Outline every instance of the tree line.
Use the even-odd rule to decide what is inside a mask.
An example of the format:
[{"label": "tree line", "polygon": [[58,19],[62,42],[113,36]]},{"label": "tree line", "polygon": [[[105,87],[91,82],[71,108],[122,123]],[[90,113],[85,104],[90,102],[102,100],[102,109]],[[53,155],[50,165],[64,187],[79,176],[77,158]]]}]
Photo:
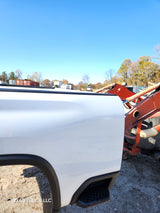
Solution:
[{"label": "tree line", "polygon": [[[109,69],[105,74],[106,74],[105,79],[103,83],[99,82],[95,84],[89,83],[89,76],[87,75],[84,76],[77,86],[79,90],[83,90],[88,86],[92,87],[94,89],[99,89],[112,83],[117,83],[121,84],[124,82],[128,84],[126,85],[146,86],[150,83],[156,83],[160,82],[160,64],[159,66],[160,58],[160,45],[156,47],[157,54],[158,52],[158,57],[144,56],[139,57],[137,61],[132,61],[129,59],[125,59],[122,63],[118,71],[116,73],[113,69]],[[157,62],[154,62],[156,58]]]},{"label": "tree line", "polygon": [[133,62],[129,59],[124,60],[124,61],[121,65],[119,70],[118,71],[117,75],[119,79],[117,79],[121,82],[125,82],[129,84],[130,85],[144,86],[148,86],[148,84],[149,82],[154,83],[160,82],[160,67],[157,63],[153,62],[151,57],[149,56],[141,56],[137,61]]},{"label": "tree line", "polygon": [[17,69],[17,71],[16,69],[14,73],[13,71],[8,74],[7,74],[6,70],[5,72],[4,70],[0,76],[0,81],[7,82],[10,80],[21,79],[22,73],[22,71]]},{"label": "tree line", "polygon": [[[98,89],[112,83],[120,83],[124,82],[128,84],[128,85],[147,86],[149,82],[154,83],[160,82],[160,65],[156,62],[152,60],[155,59],[159,61],[160,61],[160,58],[158,57],[144,56],[140,56],[137,61],[132,61],[129,59],[125,59],[122,63],[118,71],[116,72],[112,69],[106,71],[105,76],[104,82],[98,82],[94,84],[90,82],[90,78],[88,74],[84,74],[81,81],[76,85],[74,85],[77,89],[81,90],[85,90],[89,87],[91,87],[94,91],[94,89]],[[42,79],[42,75],[41,72],[35,72],[30,75],[28,75],[26,79],[36,81],[47,87],[51,87],[55,84],[54,83],[55,80],[46,79]],[[2,81],[9,82],[9,80],[21,79],[23,74],[21,70],[18,69],[14,71],[16,72],[11,71],[8,75],[6,71],[4,71],[0,76],[0,80]],[[66,84],[70,83],[67,79],[63,79],[61,83]],[[160,56],[160,46],[157,46],[157,50],[158,56]]]},{"label": "tree line", "polygon": [[[30,76],[29,73],[25,79],[35,81],[40,83],[44,86],[48,87],[52,87],[54,85],[54,81],[55,81],[57,80],[43,79],[42,78],[42,73],[40,72],[33,72]],[[22,79],[23,72],[21,70],[17,69],[18,70],[13,71],[9,73],[8,73],[5,71],[3,71],[0,75],[0,81],[7,82],[8,84],[10,79],[11,80]],[[70,82],[67,80],[63,79],[62,82],[63,84],[67,84]]]}]

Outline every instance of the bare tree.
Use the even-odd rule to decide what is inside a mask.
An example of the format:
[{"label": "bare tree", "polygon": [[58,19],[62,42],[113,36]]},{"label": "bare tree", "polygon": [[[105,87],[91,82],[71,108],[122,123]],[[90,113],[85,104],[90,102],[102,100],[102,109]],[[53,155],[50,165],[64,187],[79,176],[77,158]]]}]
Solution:
[{"label": "bare tree", "polygon": [[155,55],[151,57],[154,61],[155,63],[160,64],[160,44],[159,44],[155,46],[154,51],[156,55]]},{"label": "bare tree", "polygon": [[160,44],[158,44],[155,49],[156,49],[156,53],[160,56]]},{"label": "bare tree", "polygon": [[22,77],[23,72],[19,69],[16,69],[15,71],[16,77],[17,79],[21,79]]},{"label": "bare tree", "polygon": [[37,82],[41,82],[42,75],[41,72],[34,72],[31,77],[31,79]]},{"label": "bare tree", "polygon": [[82,81],[87,84],[89,84],[90,79],[88,75],[86,74],[82,77]]},{"label": "bare tree", "polygon": [[114,74],[114,70],[112,69],[108,69],[110,70],[106,71],[106,80],[110,82],[111,82],[112,77],[113,79]]},{"label": "bare tree", "polygon": [[87,88],[90,80],[89,76],[86,74],[82,77],[82,79],[83,85],[85,89]]}]

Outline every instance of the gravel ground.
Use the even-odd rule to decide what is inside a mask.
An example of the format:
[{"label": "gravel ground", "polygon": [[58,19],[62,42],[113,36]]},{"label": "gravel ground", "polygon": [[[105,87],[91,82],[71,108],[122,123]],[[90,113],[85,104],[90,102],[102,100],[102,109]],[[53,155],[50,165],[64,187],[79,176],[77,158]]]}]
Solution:
[{"label": "gravel ground", "polygon": [[[140,156],[130,157],[130,158],[122,162],[122,167],[119,175],[114,185],[111,190],[110,195],[110,201],[96,206],[85,209],[80,208],[75,205],[65,207],[60,210],[60,213],[102,213],[106,212],[113,213],[119,212],[120,213],[137,213],[141,212],[148,213],[160,213],[160,162],[157,161],[147,156]],[[50,204],[50,191],[47,179],[45,177],[41,171],[34,167],[24,165],[22,166],[10,166],[0,167],[0,213],[42,213],[44,209],[45,213],[49,213],[51,205]]]}]

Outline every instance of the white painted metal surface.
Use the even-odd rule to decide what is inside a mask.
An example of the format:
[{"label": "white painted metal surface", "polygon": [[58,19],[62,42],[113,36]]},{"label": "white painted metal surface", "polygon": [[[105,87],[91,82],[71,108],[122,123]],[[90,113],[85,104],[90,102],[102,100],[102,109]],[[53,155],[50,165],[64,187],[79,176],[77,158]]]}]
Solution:
[{"label": "white painted metal surface", "polygon": [[115,96],[89,95],[63,94],[24,93],[20,92],[4,92],[0,91],[0,154],[32,154],[40,156],[46,159],[53,167],[59,180],[62,206],[69,204],[74,193],[84,181],[91,177],[117,171],[119,171],[121,164],[124,129],[124,117],[123,106],[120,99]]}]

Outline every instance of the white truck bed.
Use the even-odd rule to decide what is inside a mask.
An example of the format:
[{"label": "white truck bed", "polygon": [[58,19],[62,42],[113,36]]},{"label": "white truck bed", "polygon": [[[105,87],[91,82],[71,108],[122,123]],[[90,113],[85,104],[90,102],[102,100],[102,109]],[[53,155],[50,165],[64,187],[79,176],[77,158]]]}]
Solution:
[{"label": "white truck bed", "polygon": [[[50,180],[50,184],[53,189],[54,186],[53,199],[53,208],[58,209],[63,206],[77,202],[83,191],[87,188],[89,184],[104,180],[108,178],[108,189],[111,185],[112,180],[120,169],[121,164],[123,143],[124,131],[124,109],[120,99],[116,96],[96,94],[92,93],[60,92],[52,90],[42,89],[35,89],[10,87],[0,86],[0,165],[21,164],[31,164],[39,166],[42,170],[46,171],[47,175]],[[78,203],[85,206],[85,198]],[[86,206],[96,203],[95,201],[87,203]]]}]

